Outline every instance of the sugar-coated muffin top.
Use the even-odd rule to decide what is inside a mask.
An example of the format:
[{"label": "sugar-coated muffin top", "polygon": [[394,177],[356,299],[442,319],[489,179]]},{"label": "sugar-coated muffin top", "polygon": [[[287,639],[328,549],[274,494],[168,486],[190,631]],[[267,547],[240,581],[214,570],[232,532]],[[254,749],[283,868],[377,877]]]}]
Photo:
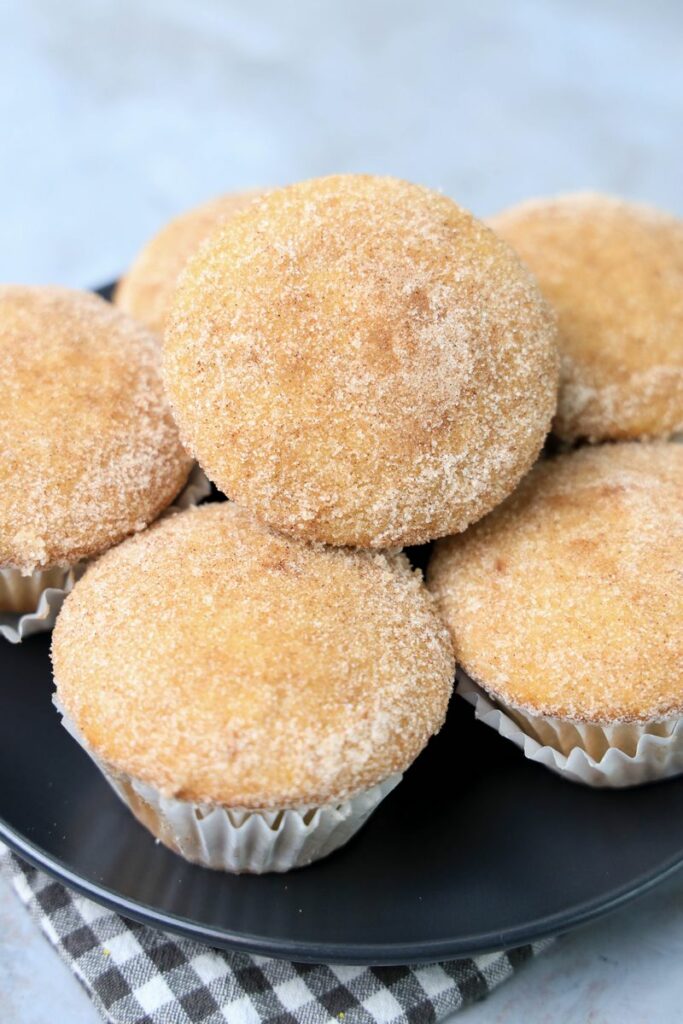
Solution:
[{"label": "sugar-coated muffin top", "polygon": [[563,439],[618,440],[668,436],[683,429],[683,221],[645,206],[590,192],[524,202],[491,219],[490,225],[515,248],[538,278],[541,288],[558,315],[561,376],[559,407],[553,430]]},{"label": "sugar-coated muffin top", "polygon": [[63,605],[52,639],[57,697],[91,748],[110,770],[130,774],[177,798],[249,808],[274,808],[335,803],[406,769],[442,724],[452,687],[454,667],[450,640],[419,573],[412,571],[404,557],[308,545],[275,533],[233,504],[213,504],[172,515],[106,554],[90,568]]},{"label": "sugar-coated muffin top", "polygon": [[170,503],[185,483],[190,464],[164,396],[159,369],[159,348],[153,337],[136,322],[95,295],[53,287],[0,285],[0,566],[20,568],[24,573],[93,556],[151,521]]},{"label": "sugar-coated muffin top", "polygon": [[675,443],[627,443],[582,449],[538,464],[508,500],[464,535],[437,543],[427,578],[453,639],[456,657],[471,677],[497,698],[532,713],[598,723],[660,720],[683,713],[683,446]]},{"label": "sugar-coated muffin top", "polygon": [[506,497],[538,453],[556,407],[557,374],[554,321],[532,277],[506,244],[475,218],[441,194],[391,178],[351,175],[311,180],[269,193],[220,226],[183,271],[165,335],[164,370],[166,386],[184,441],[219,488],[280,530],[308,539],[377,548],[419,542],[463,529]]},{"label": "sugar-coated muffin top", "polygon": [[114,303],[146,325],[160,337],[163,333],[164,325],[175,291],[178,277],[188,259],[217,225],[250,203],[261,190],[251,190],[215,198],[172,219],[146,243],[116,289]]}]

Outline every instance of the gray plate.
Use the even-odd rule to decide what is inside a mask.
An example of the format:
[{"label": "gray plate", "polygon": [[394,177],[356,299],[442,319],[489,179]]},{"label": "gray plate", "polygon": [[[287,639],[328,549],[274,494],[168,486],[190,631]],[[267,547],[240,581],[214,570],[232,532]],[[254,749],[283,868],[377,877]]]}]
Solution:
[{"label": "gray plate", "polygon": [[[191,866],[156,842],[123,807],[83,751],[65,732],[51,703],[52,686],[47,637],[41,636],[14,647],[0,640],[0,835],[20,854],[79,891],[129,917],[219,946],[303,961],[366,964],[396,964],[442,960],[525,943],[575,927],[637,896],[683,864],[683,778],[626,791],[594,791],[566,781],[525,759],[519,750],[473,719],[472,709],[454,699],[445,728],[353,841],[326,860],[287,875],[231,876]],[[424,565],[429,547],[411,550],[413,562]],[[111,285],[100,292],[109,298]]]}]

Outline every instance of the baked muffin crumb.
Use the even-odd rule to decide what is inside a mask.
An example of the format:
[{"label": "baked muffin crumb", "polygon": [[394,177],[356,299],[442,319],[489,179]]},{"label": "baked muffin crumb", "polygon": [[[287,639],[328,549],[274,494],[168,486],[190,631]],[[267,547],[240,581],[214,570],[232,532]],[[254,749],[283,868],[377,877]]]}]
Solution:
[{"label": "baked muffin crumb", "polygon": [[53,663],[58,697],[89,745],[110,771],[129,774],[179,799],[253,809],[315,806],[340,802],[408,767],[443,721],[453,682],[452,645],[419,575],[402,556],[333,549],[293,541],[261,525],[247,512],[230,503],[212,504],[171,516],[103,556],[90,568],[64,604],[53,636]]},{"label": "baked muffin crumb", "polygon": [[0,285],[0,566],[17,568],[27,575],[38,569],[71,564],[95,554],[148,525],[173,499],[185,483],[191,462],[181,445],[160,380],[158,344],[144,328],[96,295],[54,287]]},{"label": "baked muffin crumb", "polygon": [[583,449],[539,463],[507,501],[464,535],[437,543],[427,578],[452,635],[457,661],[474,680],[506,705],[537,715],[603,724],[662,720],[683,714],[683,446],[673,443],[630,443]]},{"label": "baked muffin crumb", "polygon": [[376,548],[413,544],[466,527],[505,497],[537,456],[556,406],[557,369],[553,320],[532,278],[505,244],[473,217],[444,196],[395,179],[352,175],[312,180],[269,193],[220,227],[185,268],[164,338],[165,383],[185,442],[220,489],[282,531],[311,540]]}]

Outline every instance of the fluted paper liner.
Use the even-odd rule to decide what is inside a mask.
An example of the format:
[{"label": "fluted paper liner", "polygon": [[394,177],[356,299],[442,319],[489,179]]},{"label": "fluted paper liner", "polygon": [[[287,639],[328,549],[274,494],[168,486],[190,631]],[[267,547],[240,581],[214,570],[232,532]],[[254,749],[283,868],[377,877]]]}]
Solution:
[{"label": "fluted paper liner", "polygon": [[184,510],[199,503],[211,493],[211,484],[199,465],[195,464],[192,469],[185,485],[172,504],[163,512],[162,516],[178,510]]},{"label": "fluted paper liner", "polygon": [[0,597],[4,607],[33,607],[34,611],[22,612],[5,611],[0,613],[0,634],[11,643],[19,643],[25,638],[33,634],[47,631],[52,628],[65,597],[71,590],[76,580],[86,568],[83,562],[72,566],[54,567],[25,576],[16,568],[0,568]]},{"label": "fluted paper liner", "polygon": [[[11,643],[18,643],[33,634],[51,630],[64,600],[78,578],[85,570],[87,562],[80,562],[73,565],[53,567],[25,576],[16,568],[0,568],[0,607],[8,610],[0,612],[0,634]],[[198,503],[210,493],[210,483],[199,466],[195,465],[188,478],[187,483],[174,502],[163,514],[185,509]],[[28,607],[34,610],[27,612],[22,611]]]},{"label": "fluted paper liner", "polygon": [[91,750],[73,721],[54,697],[55,706],[62,716],[62,724],[93,760],[116,793],[142,824],[167,846],[188,860],[206,867],[237,873],[283,872],[309,864],[326,856],[346,843],[361,827],[384,798],[401,781],[401,774],[397,774],[339,804],[280,810],[249,810],[185,801],[165,796],[154,787],[123,773],[110,771]]},{"label": "fluted paper liner", "polygon": [[683,772],[683,719],[675,718],[658,722],[637,722],[603,725],[530,714],[494,699],[459,669],[456,692],[475,708],[475,716],[521,749],[526,757],[573,781],[596,787],[617,788],[632,786],[674,776]]}]

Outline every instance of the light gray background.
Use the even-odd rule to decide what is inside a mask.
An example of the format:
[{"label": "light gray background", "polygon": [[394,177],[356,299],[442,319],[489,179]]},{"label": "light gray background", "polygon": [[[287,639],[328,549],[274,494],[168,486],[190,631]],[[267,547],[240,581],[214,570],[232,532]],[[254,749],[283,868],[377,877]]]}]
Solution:
[{"label": "light gray background", "polygon": [[[683,6],[678,2],[542,2],[450,2],[229,0],[118,0],[28,0],[0,7],[0,280],[90,285],[115,278],[149,234],[175,213],[210,196],[236,188],[274,184],[336,171],[388,172],[444,189],[461,203],[484,215],[529,195],[592,187],[644,199],[683,214],[681,155],[683,151]],[[571,937],[484,1003],[461,1016],[462,1021],[529,1024],[673,1021],[682,1019],[683,879],[676,879],[621,914]],[[3,1018],[21,1024],[85,1024],[98,1018],[86,998],[5,888],[0,885],[0,1002]]]}]

